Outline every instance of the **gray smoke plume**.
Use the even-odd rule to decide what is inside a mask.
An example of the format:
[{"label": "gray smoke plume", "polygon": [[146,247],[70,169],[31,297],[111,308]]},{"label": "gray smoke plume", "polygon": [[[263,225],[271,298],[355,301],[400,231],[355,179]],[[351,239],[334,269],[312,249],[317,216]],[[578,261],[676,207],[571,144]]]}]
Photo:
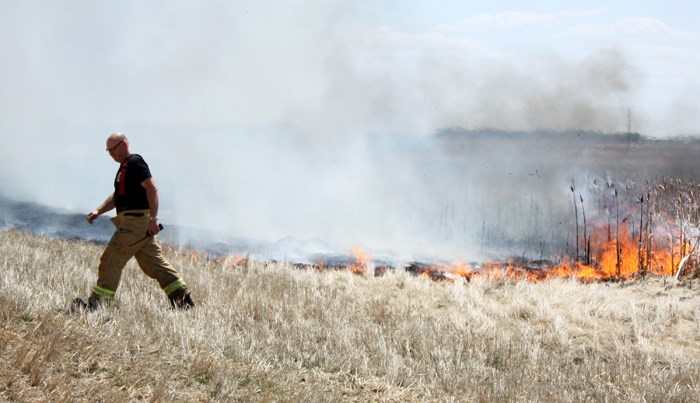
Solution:
[{"label": "gray smoke plume", "polygon": [[[271,242],[288,237],[315,239],[348,249],[357,245],[402,256],[430,254],[478,259],[481,244],[492,226],[515,235],[524,228],[558,230],[569,205],[559,202],[573,175],[581,175],[576,166],[540,169],[549,157],[547,148],[529,148],[524,156],[521,143],[498,140],[492,144],[468,144],[461,154],[434,135],[442,128],[624,132],[638,77],[628,69],[624,51],[606,47],[574,61],[552,52],[517,61],[449,57],[428,48],[408,51],[381,41],[381,30],[370,30],[374,17],[369,10],[344,1],[282,3],[253,1],[147,2],[127,1],[108,5],[79,1],[35,7],[16,0],[0,17],[0,44],[5,61],[0,68],[3,91],[0,97],[0,132],[4,141],[0,154],[0,194],[87,213],[108,195],[116,166],[103,150],[107,134],[118,130],[130,137],[133,152],[141,153],[149,163],[161,193],[163,220],[192,228],[214,229],[222,234]],[[518,217],[538,210],[536,222]]]}]

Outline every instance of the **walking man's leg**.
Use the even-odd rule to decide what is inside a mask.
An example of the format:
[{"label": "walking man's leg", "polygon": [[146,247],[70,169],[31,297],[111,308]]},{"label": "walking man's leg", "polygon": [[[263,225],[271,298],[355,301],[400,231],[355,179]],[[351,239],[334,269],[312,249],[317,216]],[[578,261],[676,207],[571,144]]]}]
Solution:
[{"label": "walking man's leg", "polygon": [[139,239],[142,228],[135,223],[128,220],[124,220],[120,215],[111,219],[117,228],[101,257],[96,284],[93,288],[90,296],[87,301],[77,298],[74,302],[74,308],[85,308],[93,310],[102,304],[110,302],[114,297],[118,288],[123,270],[127,262],[133,257],[139,246],[134,243]]},{"label": "walking man's leg", "polygon": [[145,245],[135,254],[135,258],[146,275],[156,280],[168,298],[173,308],[188,309],[195,306],[189,290],[182,276],[165,258],[157,238],[153,237],[147,240]]}]

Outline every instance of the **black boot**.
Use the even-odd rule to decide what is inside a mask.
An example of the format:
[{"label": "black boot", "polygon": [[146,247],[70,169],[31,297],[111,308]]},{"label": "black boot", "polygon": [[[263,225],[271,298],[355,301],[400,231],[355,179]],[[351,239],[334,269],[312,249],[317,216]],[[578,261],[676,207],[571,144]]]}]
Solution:
[{"label": "black boot", "polygon": [[182,289],[174,291],[171,295],[168,296],[170,302],[173,309],[188,310],[195,307],[195,303],[192,298],[190,292]]},{"label": "black boot", "polygon": [[75,298],[72,302],[70,309],[71,313],[72,312],[86,311],[91,312],[95,310],[99,307],[99,303],[91,300],[87,300],[80,298]]}]

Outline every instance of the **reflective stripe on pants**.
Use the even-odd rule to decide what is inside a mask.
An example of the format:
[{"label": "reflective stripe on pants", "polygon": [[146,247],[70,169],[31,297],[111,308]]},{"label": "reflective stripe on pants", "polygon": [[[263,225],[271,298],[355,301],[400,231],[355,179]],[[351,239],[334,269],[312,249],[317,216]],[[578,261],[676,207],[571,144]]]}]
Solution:
[{"label": "reflective stripe on pants", "polygon": [[117,229],[110,240],[100,260],[97,283],[93,290],[95,297],[109,299],[113,297],[119,285],[123,269],[129,260],[134,256],[145,274],[157,281],[167,295],[180,288],[186,288],[185,283],[178,271],[167,261],[163,255],[161,247],[156,236],[146,236],[149,221],[148,210],[139,210],[131,212],[144,214],[140,217],[131,216],[121,213],[116,216],[112,220]]}]

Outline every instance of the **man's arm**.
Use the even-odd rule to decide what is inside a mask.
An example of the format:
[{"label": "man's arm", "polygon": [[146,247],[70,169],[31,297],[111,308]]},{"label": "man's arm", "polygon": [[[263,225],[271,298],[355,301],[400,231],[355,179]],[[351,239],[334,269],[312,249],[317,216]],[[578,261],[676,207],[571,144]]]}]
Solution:
[{"label": "man's arm", "polygon": [[141,186],[146,190],[148,203],[149,203],[149,215],[150,217],[149,221],[148,230],[150,234],[154,235],[158,234],[159,230],[158,221],[157,217],[159,206],[158,191],[153,178],[149,178],[141,182]]},{"label": "man's arm", "polygon": [[110,194],[106,200],[95,210],[87,214],[87,220],[91,225],[96,218],[105,213],[115,208],[114,199],[114,195]]}]

